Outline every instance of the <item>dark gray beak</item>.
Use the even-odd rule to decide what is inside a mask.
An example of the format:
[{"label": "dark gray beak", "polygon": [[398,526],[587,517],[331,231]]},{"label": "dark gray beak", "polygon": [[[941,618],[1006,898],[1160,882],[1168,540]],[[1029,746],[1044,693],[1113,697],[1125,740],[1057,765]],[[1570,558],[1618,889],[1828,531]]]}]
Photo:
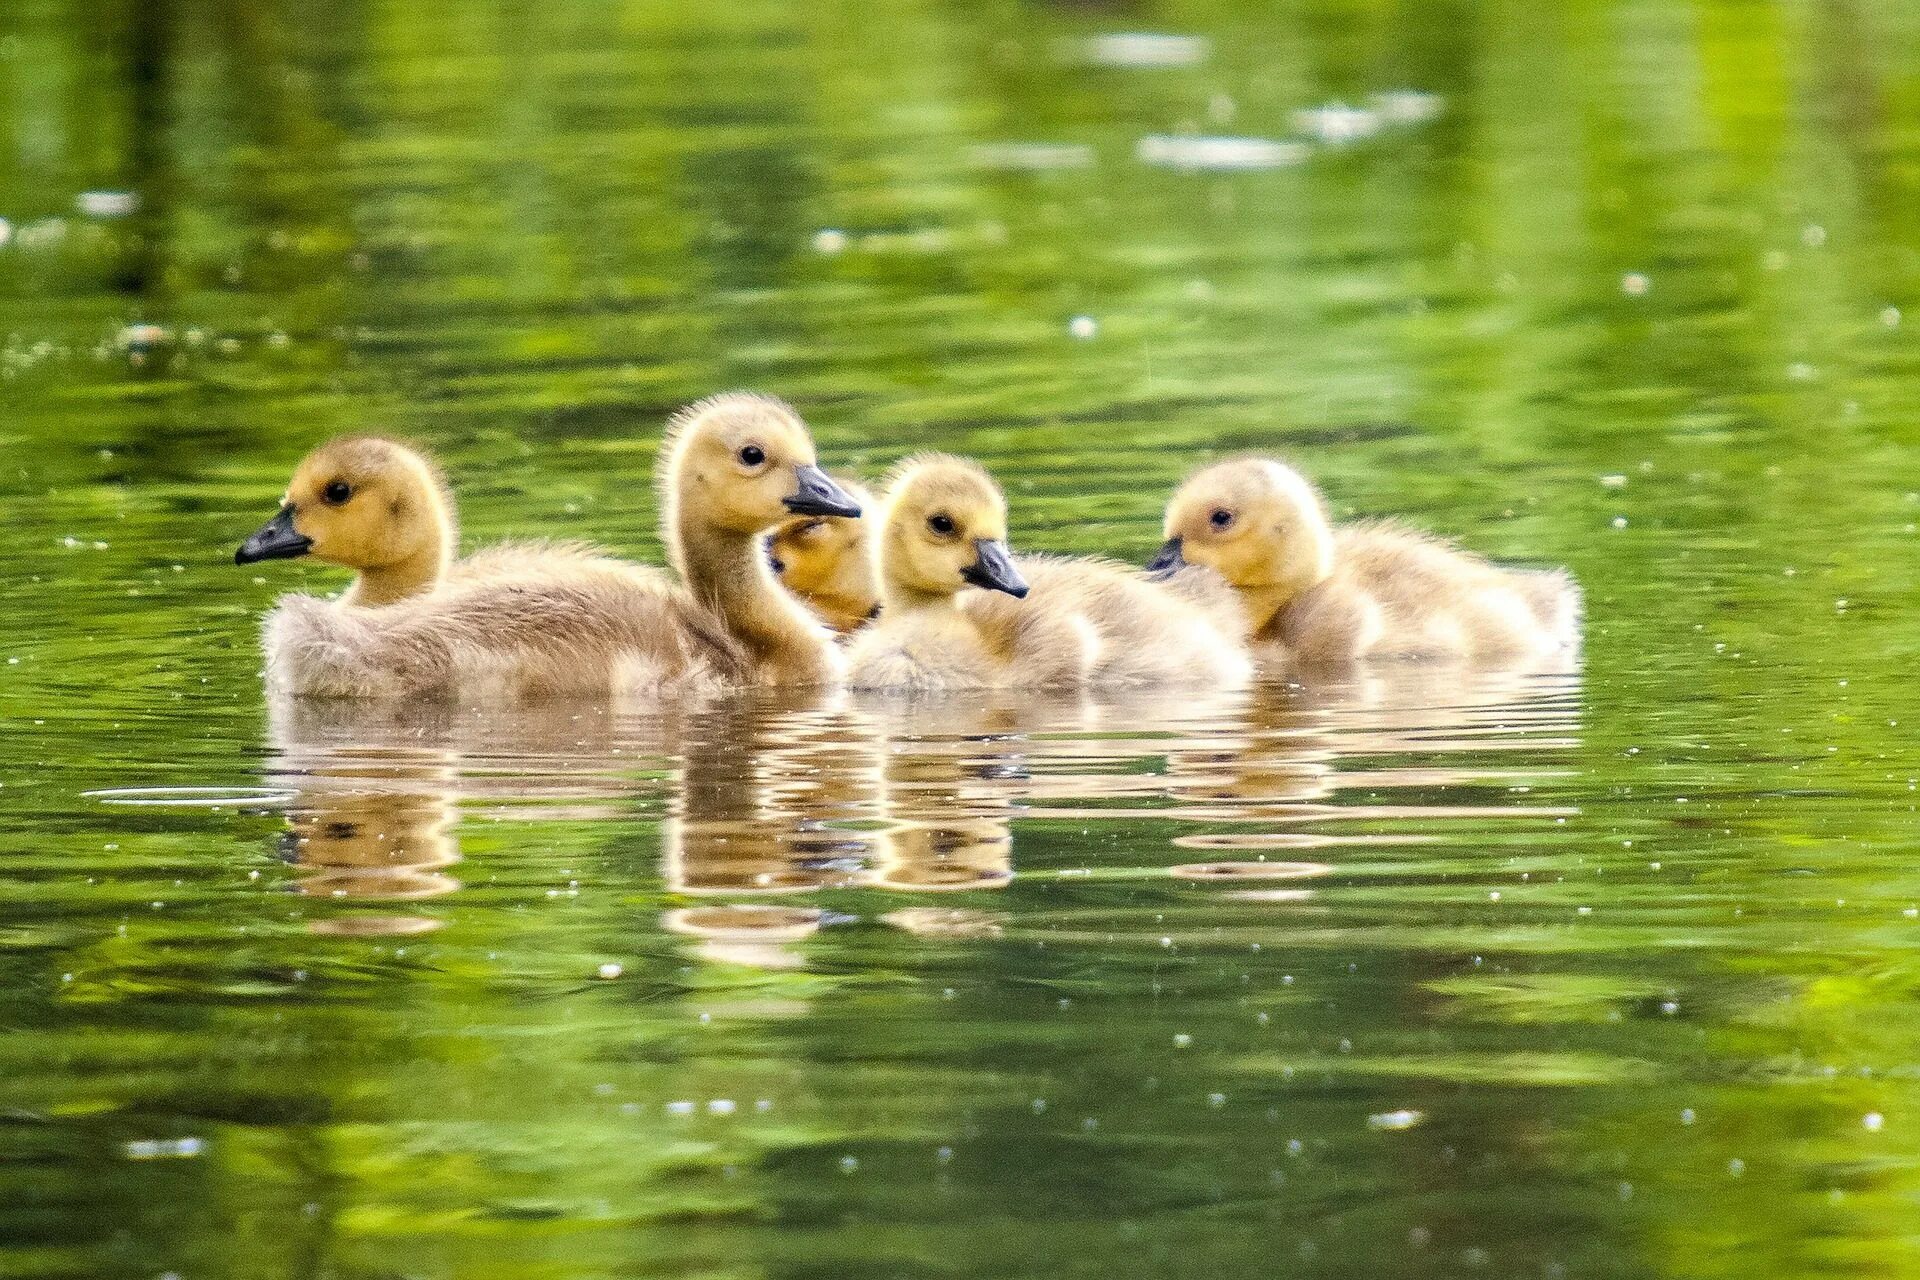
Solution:
[{"label": "dark gray beak", "polygon": [[243,565],[271,559],[292,558],[306,554],[312,549],[312,540],[296,531],[293,526],[294,508],[289,505],[283,507],[275,517],[248,538],[235,553],[235,563]]},{"label": "dark gray beak", "polygon": [[795,469],[799,487],[796,493],[784,499],[784,504],[791,513],[803,515],[857,518],[862,514],[857,503],[816,466],[806,465]]},{"label": "dark gray beak", "polygon": [[977,562],[962,571],[962,578],[973,586],[1004,592],[1018,598],[1025,598],[1030,588],[1014,566],[1009,550],[1004,542],[979,538],[975,543]]},{"label": "dark gray beak", "polygon": [[1183,555],[1181,537],[1175,537],[1165,542],[1146,567],[1149,573],[1170,573],[1187,565]]}]

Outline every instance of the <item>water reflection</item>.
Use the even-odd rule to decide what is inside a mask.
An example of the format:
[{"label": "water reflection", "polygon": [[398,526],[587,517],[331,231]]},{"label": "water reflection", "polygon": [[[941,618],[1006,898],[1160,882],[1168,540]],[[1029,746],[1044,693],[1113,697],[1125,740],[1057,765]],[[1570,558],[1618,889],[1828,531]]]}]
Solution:
[{"label": "water reflection", "polygon": [[[1162,859],[1143,866],[1101,865],[1092,840],[1081,865],[1038,867],[1042,876],[1156,877],[1219,888],[1236,901],[1301,901],[1312,886],[1339,872],[1339,849],[1433,843],[1447,821],[1553,817],[1566,813],[1531,801],[1524,788],[1560,771],[1559,755],[1578,743],[1578,673],[1404,668],[1310,686],[1273,682],[1223,695],[1132,694],[1107,698],[999,694],[913,699],[816,693],[745,694],[697,706],[664,705],[642,714],[571,702],[507,710],[283,700],[272,705],[267,782],[289,793],[279,848],[295,868],[298,893],[347,902],[350,912],[314,919],[315,931],[354,934],[424,932],[445,921],[443,911],[394,911],[391,904],[437,900],[460,889],[460,820],[539,822],[624,818],[658,826],[661,885],[670,898],[705,900],[669,909],[662,922],[708,959],[779,969],[802,963],[794,948],[835,919],[823,903],[835,893],[997,894],[1016,880],[1023,823],[1175,822]],[[989,900],[882,908],[883,922],[913,933],[946,938],[999,937],[1009,916]]]}]

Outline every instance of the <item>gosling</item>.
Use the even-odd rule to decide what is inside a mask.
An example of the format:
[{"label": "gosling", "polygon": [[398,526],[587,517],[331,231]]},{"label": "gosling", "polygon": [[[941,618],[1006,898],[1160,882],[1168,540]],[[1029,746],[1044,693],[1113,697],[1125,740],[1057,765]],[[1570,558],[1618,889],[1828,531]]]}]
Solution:
[{"label": "gosling", "polygon": [[697,404],[676,417],[668,434],[666,536],[682,581],[572,544],[507,543],[456,561],[454,503],[438,470],[422,454],[376,436],[340,438],[318,448],[300,464],[277,515],[235,552],[237,564],[306,556],[355,570],[355,581],[337,601],[295,594],[283,598],[262,625],[268,684],[277,691],[311,696],[508,698],[630,695],[676,688],[709,689],[743,684],[822,683],[837,680],[840,666],[829,637],[774,584],[756,549],[762,532],[795,511],[851,515],[858,509],[816,466],[811,440],[791,410],[763,397],[735,395]]},{"label": "gosling", "polygon": [[[769,562],[780,583],[834,631],[847,636],[872,621],[879,614],[879,585],[867,534],[875,522],[834,516],[801,516],[782,523],[768,539]],[[856,482],[835,475],[834,480],[862,509],[873,506],[872,496]]]},{"label": "gosling", "polygon": [[1242,458],[1211,465],[1191,476],[1174,495],[1165,513],[1165,543],[1148,569],[1168,573],[1196,563],[1214,569],[1241,594],[1257,645],[1279,648],[1302,666],[1340,666],[1371,658],[1450,660],[1493,663],[1525,661],[1575,652],[1580,644],[1581,592],[1566,571],[1505,568],[1439,540],[1389,522],[1366,522],[1334,529],[1319,492],[1297,470],[1267,458]]},{"label": "gosling", "polygon": [[1080,558],[1028,557],[1016,561],[1006,543],[1006,502],[999,488],[979,465],[947,455],[930,455],[903,463],[886,491],[877,549],[883,609],[876,623],[856,637],[850,659],[852,685],[918,691],[998,687],[1076,687],[1147,683],[1230,684],[1246,681],[1252,668],[1240,638],[1244,617],[1223,585],[1210,607],[1202,594],[1171,591],[1114,562]]}]

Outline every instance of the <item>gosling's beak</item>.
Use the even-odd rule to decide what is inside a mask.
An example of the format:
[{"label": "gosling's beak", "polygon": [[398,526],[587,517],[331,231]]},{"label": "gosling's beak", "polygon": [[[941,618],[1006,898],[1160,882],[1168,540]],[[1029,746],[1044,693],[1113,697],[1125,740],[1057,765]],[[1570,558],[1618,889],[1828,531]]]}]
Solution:
[{"label": "gosling's beak", "polygon": [[815,465],[807,465],[796,468],[798,491],[783,500],[788,511],[802,515],[856,518],[862,514],[859,505]]},{"label": "gosling's beak", "polygon": [[1151,573],[1168,573],[1183,567],[1187,564],[1183,556],[1182,539],[1176,536],[1165,542],[1147,566],[1147,571]]},{"label": "gosling's beak", "polygon": [[975,541],[977,561],[962,571],[962,578],[973,586],[1004,592],[1018,598],[1025,598],[1030,588],[1015,567],[1006,544],[998,540],[980,539]]},{"label": "gosling's beak", "polygon": [[294,508],[290,504],[283,507],[275,517],[245,540],[235,553],[235,563],[242,565],[270,559],[297,557],[308,553],[312,547],[312,540],[296,531],[293,524]]}]

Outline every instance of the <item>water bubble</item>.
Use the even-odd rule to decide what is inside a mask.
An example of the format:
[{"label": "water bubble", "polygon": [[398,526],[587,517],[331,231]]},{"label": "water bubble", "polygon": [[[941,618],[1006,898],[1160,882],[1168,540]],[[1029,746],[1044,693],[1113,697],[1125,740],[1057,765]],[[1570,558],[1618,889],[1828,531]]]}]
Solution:
[{"label": "water bubble", "polygon": [[733,1115],[737,1109],[736,1101],[729,1099],[712,1099],[707,1102],[707,1110],[710,1114],[719,1115]]},{"label": "water bubble", "polygon": [[1192,1045],[1193,1037],[1187,1033],[1178,1033],[1173,1036],[1172,1041],[1175,1048],[1186,1048]]},{"label": "water bubble", "polygon": [[1628,528],[1628,519],[1624,516],[1615,516],[1611,522],[1611,527],[1617,530]]},{"label": "water bubble", "polygon": [[1366,1122],[1370,1128],[1381,1131],[1399,1131],[1413,1128],[1424,1121],[1425,1113],[1415,1109],[1402,1109],[1369,1115]]},{"label": "water bubble", "polygon": [[1692,1108],[1683,1108],[1680,1113],[1680,1122],[1684,1125],[1689,1126],[1696,1122],[1696,1114]]},{"label": "water bubble", "polygon": [[174,1139],[144,1139],[128,1141],[122,1147],[127,1158],[138,1160],[171,1159],[189,1159],[199,1156],[204,1150],[204,1141],[196,1137],[185,1137]]},{"label": "water bubble", "polygon": [[1824,227],[1816,224],[1811,224],[1802,229],[1801,240],[1803,244],[1809,247],[1816,248],[1823,246],[1827,240],[1827,233]]},{"label": "water bubble", "polygon": [[666,1103],[664,1108],[667,1114],[675,1116],[685,1116],[694,1114],[696,1110],[696,1104],[690,1100],[677,1100]]},{"label": "water bubble", "polygon": [[1621,289],[1624,294],[1634,297],[1644,296],[1650,290],[1650,279],[1643,273],[1631,272],[1624,275],[1621,280]]},{"label": "water bubble", "polygon": [[1159,135],[1150,135],[1140,139],[1135,148],[1135,156],[1141,163],[1187,171],[1241,171],[1279,168],[1299,164],[1309,156],[1309,148],[1303,143],[1255,138]]},{"label": "water bubble", "polygon": [[597,967],[597,975],[600,979],[609,980],[620,977],[624,972],[622,964],[614,962],[606,962]]},{"label": "water bubble", "polygon": [[1340,102],[1294,111],[1289,120],[1296,131],[1324,144],[1338,146],[1368,138],[1379,132],[1383,122],[1379,112],[1365,108],[1352,107]]},{"label": "water bubble", "polygon": [[1085,315],[1077,315],[1068,320],[1068,333],[1076,339],[1084,341],[1089,340],[1097,336],[1099,327],[1097,321],[1093,317]]},{"label": "water bubble", "polygon": [[1727,1170],[1729,1175],[1737,1178],[1744,1174],[1746,1167],[1744,1160],[1736,1157],[1728,1161]]},{"label": "water bubble", "polygon": [[1863,1116],[1862,1121],[1863,1127],[1870,1132],[1879,1132],[1884,1126],[1884,1117],[1879,1112],[1870,1112]]},{"label": "water bubble", "polygon": [[[1893,328],[1900,326],[1902,317],[1900,309],[1891,305],[1882,309],[1879,315],[1880,322],[1886,327]],[[4,243],[4,238],[0,236],[0,243]]]},{"label": "water bubble", "polygon": [[842,1156],[838,1163],[838,1168],[842,1174],[849,1175],[857,1171],[859,1167],[859,1160],[852,1155]]},{"label": "water bubble", "polygon": [[849,246],[849,235],[841,230],[828,228],[817,231],[812,238],[812,246],[816,252],[827,255],[839,254]]},{"label": "water bubble", "polygon": [[1211,52],[1211,41],[1204,37],[1156,33],[1112,33],[1061,46],[1060,51],[1068,60],[1083,61],[1094,65],[1124,68],[1157,68],[1195,66],[1207,60]]},{"label": "water bubble", "polygon": [[80,193],[76,198],[75,204],[77,211],[86,216],[106,218],[126,216],[138,210],[141,202],[137,193],[122,191],[95,190]]}]

